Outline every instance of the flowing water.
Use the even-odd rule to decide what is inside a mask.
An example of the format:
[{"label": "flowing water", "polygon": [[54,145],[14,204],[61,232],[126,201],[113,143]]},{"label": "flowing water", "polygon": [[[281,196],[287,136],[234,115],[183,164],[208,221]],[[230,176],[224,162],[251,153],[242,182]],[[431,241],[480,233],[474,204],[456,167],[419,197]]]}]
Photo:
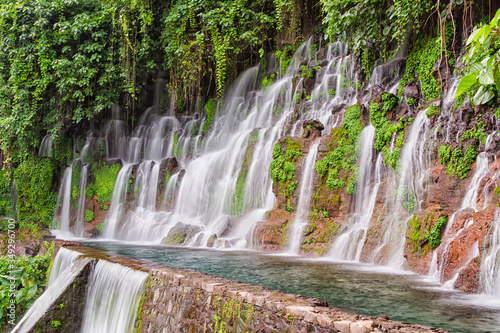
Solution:
[{"label": "flowing water", "polygon": [[315,172],[315,168],[316,156],[318,151],[319,141],[315,141],[311,146],[308,154],[303,163],[302,171],[302,175],[296,214],[295,219],[289,226],[289,231],[287,236],[288,244],[287,252],[290,254],[298,254],[300,250],[301,241],[304,229],[308,225],[310,208],[311,196],[313,188],[313,180]]},{"label": "flowing water", "polygon": [[370,125],[364,128],[360,139],[361,151],[359,159],[360,163],[359,175],[355,200],[354,211],[350,218],[351,220],[346,230],[337,238],[332,246],[331,257],[338,260],[360,261],[362,249],[365,241],[368,228],[370,224],[373,211],[379,187],[381,183],[381,172],[383,160],[382,153],[378,155],[374,172],[372,174],[375,131],[374,127]]},{"label": "flowing water", "polygon": [[484,253],[481,259],[482,262],[480,272],[480,280],[482,291],[488,295],[492,295],[498,297],[500,296],[500,222],[500,209],[497,208],[495,214],[495,218],[493,222],[493,226],[489,233],[486,237]]},{"label": "flowing water", "polygon": [[142,272],[133,270],[124,266],[103,260],[99,260],[97,264],[94,268],[89,278],[86,303],[83,316],[82,333],[125,333],[132,332],[134,327],[136,315],[144,285],[149,274]]},{"label": "flowing water", "polygon": [[50,275],[47,284],[48,288],[53,284],[62,272],[72,265],[76,258],[81,255],[81,253],[67,249],[63,247],[59,249],[59,250],[51,266]]},{"label": "flowing water", "polygon": [[149,247],[115,243],[91,243],[85,245],[95,247],[113,253],[172,267],[182,267],[262,286],[288,293],[296,293],[328,302],[329,306],[356,313],[375,316],[385,314],[389,315],[391,319],[445,328],[453,332],[490,332],[497,331],[500,324],[500,302],[483,296],[465,295],[458,292],[442,289],[439,285],[427,282],[421,276],[360,264],[327,262],[287,256],[265,255],[253,252],[222,251],[176,247]]}]

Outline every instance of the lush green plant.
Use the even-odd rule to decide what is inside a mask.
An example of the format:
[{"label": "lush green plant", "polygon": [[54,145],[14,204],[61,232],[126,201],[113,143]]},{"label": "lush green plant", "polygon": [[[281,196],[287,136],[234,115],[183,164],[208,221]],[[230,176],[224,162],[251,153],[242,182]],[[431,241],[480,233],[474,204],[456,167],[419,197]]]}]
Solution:
[{"label": "lush green plant", "polygon": [[212,124],[216,111],[216,103],[214,99],[210,99],[206,102],[205,107],[206,115],[206,119],[203,125],[202,130],[203,134],[207,134]]},{"label": "lush green plant", "polygon": [[[5,169],[0,171],[0,216],[6,216],[13,217],[15,214],[15,209],[12,194],[13,179],[13,175],[14,169]],[[4,230],[2,224],[0,224],[0,230]]]},{"label": "lush green plant", "polygon": [[446,225],[448,221],[448,217],[446,216],[440,216],[436,221],[434,226],[431,231],[427,233],[425,237],[428,240],[431,247],[433,249],[437,248],[441,243],[442,241],[441,237],[441,233],[443,229]]},{"label": "lush green plant", "polygon": [[435,106],[431,104],[432,105],[429,105],[426,112],[426,116],[429,118],[433,117],[435,115],[439,115],[440,111],[440,108]]},{"label": "lush green plant", "polygon": [[85,212],[85,221],[88,222],[92,222],[94,219],[94,212],[92,211],[87,209]]},{"label": "lush green plant", "polygon": [[[356,164],[359,153],[358,144],[359,137],[363,128],[361,122],[361,106],[357,104],[346,110],[342,128],[338,130],[337,136],[334,137],[337,143],[337,147],[331,151],[322,159],[317,161],[315,165],[316,170],[322,179],[326,175],[326,188],[335,190],[342,188],[347,185],[346,192],[353,195],[356,191],[357,173],[357,168]],[[342,174],[341,170],[345,170],[346,175]]]},{"label": "lush green plant", "polygon": [[448,165],[449,162],[451,158],[451,146],[449,145],[443,145],[439,147],[438,154],[440,159],[440,163],[443,165]]},{"label": "lush green plant", "polygon": [[406,73],[400,81],[398,96],[401,97],[404,87],[407,83],[418,79],[421,84],[421,91],[427,101],[440,97],[440,86],[438,81],[431,75],[434,70],[434,65],[439,59],[442,54],[441,51],[441,39],[437,37],[428,40],[422,39],[418,39],[413,45],[412,49],[410,49],[406,64]]},{"label": "lush green plant", "polygon": [[24,220],[35,221],[43,223],[47,226],[50,226],[55,209],[57,195],[53,188],[54,178],[54,163],[49,159],[32,158],[26,160],[19,165],[14,172],[14,179],[16,183],[17,204],[18,220]]},{"label": "lush green plant", "polygon": [[482,130],[485,126],[483,122],[478,122],[475,128],[471,130],[466,130],[466,131],[463,135],[460,140],[463,142],[473,139],[477,139],[478,140],[484,145],[486,142],[487,137],[486,133]]},{"label": "lush green plant", "polygon": [[[14,291],[13,296],[16,302],[16,318],[20,318],[41,294],[45,285],[47,277],[47,272],[51,262],[51,256],[54,249],[54,243],[52,243],[49,249],[45,254],[32,257],[23,256],[17,257],[4,256],[0,257],[0,293],[3,295],[0,301],[0,327],[6,326],[7,312],[7,308],[10,304],[12,292],[9,290],[12,282],[14,286]],[[11,262],[13,258],[16,270],[11,270]],[[7,278],[11,276],[15,276],[13,280]]]},{"label": "lush green plant", "polygon": [[104,222],[100,222],[100,223],[96,225],[96,230],[100,231],[98,232],[103,232],[105,227]]},{"label": "lush green plant", "polygon": [[[466,72],[469,73],[463,77],[458,85],[455,99],[460,96],[465,92],[469,90],[472,103],[476,105],[486,104],[495,97],[495,89],[498,95],[500,92],[500,70],[499,66],[500,58],[500,28],[499,24],[500,16],[500,8],[493,19],[487,24],[481,26],[477,26],[469,37],[467,41],[468,52],[464,58],[464,62],[468,65]],[[476,85],[480,88],[473,94],[471,89]]]},{"label": "lush green plant", "polygon": [[101,161],[92,164],[91,169],[91,174],[94,176],[95,180],[94,182],[90,182],[87,186],[86,192],[88,199],[93,199],[95,194],[97,197],[97,201],[102,203],[111,201],[112,196],[114,187],[120,168],[120,164],[114,164],[110,166],[106,165]]},{"label": "lush green plant", "polygon": [[418,31],[421,28],[434,4],[432,0],[418,1],[405,0],[393,2],[386,2],[381,0],[359,1],[325,0],[320,0],[326,15],[325,20],[327,27],[326,31],[328,35],[334,38],[337,36],[342,39],[345,34],[346,40],[355,51],[367,49],[369,43],[383,44],[387,44],[394,39],[402,41],[407,30],[412,28]]},{"label": "lush green plant", "polygon": [[458,176],[462,179],[466,178],[478,154],[477,146],[471,146],[466,149],[465,153],[458,147],[453,150],[450,157],[446,173],[450,175],[454,175]]}]

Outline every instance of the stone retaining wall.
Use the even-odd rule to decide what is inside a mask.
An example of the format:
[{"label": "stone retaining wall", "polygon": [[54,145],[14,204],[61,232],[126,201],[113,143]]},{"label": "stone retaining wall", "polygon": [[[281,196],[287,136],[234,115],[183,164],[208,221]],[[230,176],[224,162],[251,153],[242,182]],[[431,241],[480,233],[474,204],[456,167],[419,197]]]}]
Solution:
[{"label": "stone retaining wall", "polygon": [[[86,256],[101,260],[106,260],[151,274],[145,285],[144,297],[138,310],[135,332],[153,333],[204,332],[328,332],[362,333],[375,332],[445,332],[444,330],[392,321],[385,316],[373,317],[356,315],[328,307],[318,299],[306,298],[300,295],[288,294],[262,287],[210,275],[186,269],[174,269],[151,264],[121,256],[113,256],[98,250],[80,246],[68,248],[82,253]],[[73,304],[71,308],[78,308],[78,300],[83,305],[86,290],[79,288],[78,292],[65,292],[64,304]],[[44,325],[59,319],[61,312],[56,310],[60,306],[58,300],[38,324]],[[63,321],[57,332],[75,332],[74,325],[66,325]],[[67,317],[73,322],[81,322],[82,312]],[[80,282],[87,280],[90,269],[85,269],[86,276],[78,276]]]}]

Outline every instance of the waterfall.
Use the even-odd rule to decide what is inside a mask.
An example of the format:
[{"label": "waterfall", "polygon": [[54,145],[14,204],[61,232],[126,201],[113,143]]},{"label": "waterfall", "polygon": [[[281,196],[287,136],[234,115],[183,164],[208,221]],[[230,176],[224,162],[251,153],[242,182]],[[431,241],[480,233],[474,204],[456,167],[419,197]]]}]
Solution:
[{"label": "waterfall", "polygon": [[83,165],[81,170],[80,183],[79,185],[80,187],[78,203],[77,217],[76,222],[75,235],[80,236],[84,236],[85,220],[85,214],[86,208],[85,210],[86,194],[87,181],[88,169],[88,165]]},{"label": "waterfall", "polygon": [[14,333],[24,333],[31,332],[33,327],[38,321],[50,308],[53,304],[61,295],[73,282],[74,278],[80,274],[83,269],[91,260],[87,258],[79,258],[74,260],[74,264],[70,265],[59,273],[57,278],[51,283],[45,291],[33,304],[11,332]]},{"label": "waterfall", "polygon": [[[486,138],[485,143],[485,147],[484,152],[479,153],[476,159],[476,170],[469,184],[469,186],[462,202],[461,209],[470,207],[478,211],[477,204],[479,191],[482,179],[490,172],[489,166],[488,155],[487,151],[489,148],[493,139],[493,136],[498,132],[493,132]],[[485,199],[484,205],[486,205],[486,197]]]},{"label": "waterfall", "polygon": [[71,191],[72,169],[72,164],[65,170],[59,191],[56,206],[56,211],[54,215],[53,228],[59,229],[63,231],[69,231],[70,223],[70,205]]},{"label": "waterfall", "polygon": [[289,225],[289,229],[287,237],[288,241],[287,252],[291,254],[299,254],[300,250],[302,235],[305,228],[309,222],[309,217],[311,197],[313,186],[313,180],[315,172],[315,165],[318,148],[320,141],[316,140],[311,146],[308,154],[303,163],[302,174],[299,196],[295,218],[293,222]]},{"label": "waterfall", "polygon": [[483,242],[484,251],[481,259],[480,278],[481,290],[486,294],[499,297],[500,295],[500,209],[496,208],[495,215],[491,228]]},{"label": "waterfall", "polygon": [[47,286],[51,286],[59,276],[65,270],[72,265],[76,258],[81,255],[81,253],[67,249],[63,247],[59,249],[59,250],[53,262],[51,267],[50,274],[47,284]]},{"label": "waterfall", "polygon": [[87,299],[83,316],[82,333],[107,333],[111,332],[120,333],[132,332],[134,327],[137,312],[144,284],[149,274],[139,271],[133,270],[124,266],[103,260],[99,260],[92,272],[89,278],[87,294]]},{"label": "waterfall", "polygon": [[375,171],[372,177],[373,153],[374,148],[375,128],[371,125],[364,128],[361,134],[360,143],[361,147],[359,175],[355,200],[354,211],[351,215],[349,224],[346,231],[337,237],[332,246],[331,257],[340,260],[360,261],[361,254],[366,237],[367,230],[370,224],[376,198],[381,182],[381,172],[383,160],[383,155],[379,153],[376,163]]},{"label": "waterfall", "polygon": [[41,157],[51,157],[53,156],[53,152],[54,144],[52,139],[50,135],[48,134],[43,137],[43,138],[39,148],[38,156]]},{"label": "waterfall", "polygon": [[487,153],[481,152],[476,159],[476,170],[470,182],[469,186],[462,202],[461,209],[467,208],[469,207],[474,208],[477,212],[478,191],[479,193],[480,184],[483,177],[487,175],[489,171],[488,158]]},{"label": "waterfall", "polygon": [[399,173],[396,185],[396,201],[390,209],[390,216],[386,217],[387,222],[381,240],[381,244],[375,251],[374,257],[385,247],[390,246],[388,264],[390,266],[400,268],[405,261],[404,256],[405,235],[407,224],[413,212],[420,210],[424,189],[424,182],[427,176],[427,167],[429,164],[430,155],[426,152],[429,124],[429,120],[426,115],[425,110],[421,110],[415,119],[408,134],[408,138],[401,152],[401,157],[398,172]]},{"label": "waterfall", "polygon": [[119,172],[116,180],[111,203],[108,214],[103,235],[107,238],[114,238],[118,236],[118,233],[123,211],[123,207],[125,204],[125,198],[128,185],[132,169],[132,164],[126,164],[122,166]]}]

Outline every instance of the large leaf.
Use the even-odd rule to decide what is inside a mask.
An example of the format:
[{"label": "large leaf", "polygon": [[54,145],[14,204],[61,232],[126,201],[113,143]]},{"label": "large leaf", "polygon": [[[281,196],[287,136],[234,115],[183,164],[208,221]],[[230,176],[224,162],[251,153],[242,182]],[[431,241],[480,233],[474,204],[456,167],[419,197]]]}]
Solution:
[{"label": "large leaf", "polygon": [[480,105],[485,104],[488,102],[494,97],[494,93],[491,91],[486,90],[484,86],[481,86],[477,93],[476,94],[473,99],[473,103],[476,105]]},{"label": "large leaf", "polygon": [[478,78],[480,84],[485,85],[493,84],[495,83],[494,76],[494,68],[495,67],[491,66],[487,68],[486,69],[486,70],[482,72],[481,73]]},{"label": "large leaf", "polygon": [[457,88],[457,91],[455,97],[456,98],[471,87],[473,84],[477,82],[477,76],[476,72],[471,74],[467,75],[461,79],[459,84]]}]

